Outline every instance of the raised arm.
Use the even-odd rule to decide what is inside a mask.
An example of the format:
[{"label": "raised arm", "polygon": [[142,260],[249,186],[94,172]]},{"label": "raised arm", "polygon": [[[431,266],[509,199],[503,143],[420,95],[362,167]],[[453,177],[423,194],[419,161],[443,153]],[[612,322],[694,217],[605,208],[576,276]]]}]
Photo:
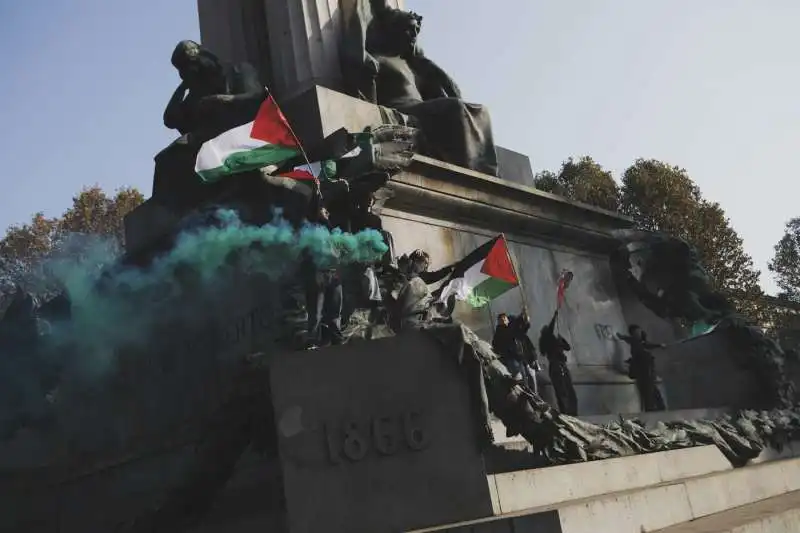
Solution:
[{"label": "raised arm", "polygon": [[433,272],[423,272],[418,275],[426,284],[430,284],[435,283],[443,279],[453,272],[454,268],[454,265],[450,265]]},{"label": "raised arm", "polygon": [[646,350],[647,349],[659,349],[666,348],[666,344],[658,343],[653,343],[646,341],[643,344]]},{"label": "raised arm", "polygon": [[183,81],[175,90],[165,109],[163,117],[164,125],[170,129],[176,129],[185,134],[187,129],[185,122],[186,119],[183,110],[183,104],[186,94],[187,89]]},{"label": "raised arm", "polygon": [[555,326],[558,316],[558,310],[556,310],[550,322],[547,326],[549,332],[552,334],[555,328]]}]

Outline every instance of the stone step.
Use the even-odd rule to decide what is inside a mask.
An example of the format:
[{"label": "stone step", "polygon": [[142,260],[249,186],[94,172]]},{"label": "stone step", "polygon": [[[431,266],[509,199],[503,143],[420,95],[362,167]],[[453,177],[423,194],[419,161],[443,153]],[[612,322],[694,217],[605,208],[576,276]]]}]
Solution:
[{"label": "stone step", "polygon": [[657,486],[599,497],[589,501],[573,503],[558,509],[562,533],[587,533],[597,531],[597,525],[602,524],[603,530],[618,533],[639,533],[664,528],[745,505],[800,489],[800,459],[791,459],[765,463],[672,482]]},{"label": "stone step", "polygon": [[[478,532],[515,533],[593,533],[599,531],[612,531],[616,533],[639,533],[667,528],[800,490],[800,458],[763,463],[736,469],[728,469],[699,476],[686,477],[640,488],[614,492],[610,484],[608,493],[512,512],[507,512],[485,519],[422,530],[458,533]],[[520,494],[516,493],[504,501],[498,489],[493,497],[497,509],[521,507],[514,499],[520,499]],[[590,483],[587,473],[580,475],[576,471],[574,476],[563,482],[578,485]],[[637,475],[635,469],[626,470],[629,475]]]},{"label": "stone step", "polygon": [[800,491],[795,491],[762,500],[684,523],[657,530],[651,533],[797,533],[800,529]]},{"label": "stone step", "polygon": [[488,476],[495,515],[519,512],[528,509],[560,504],[571,501],[613,493],[643,488],[719,472],[731,471],[733,467],[716,446],[711,445],[678,450],[542,468],[492,475]]}]

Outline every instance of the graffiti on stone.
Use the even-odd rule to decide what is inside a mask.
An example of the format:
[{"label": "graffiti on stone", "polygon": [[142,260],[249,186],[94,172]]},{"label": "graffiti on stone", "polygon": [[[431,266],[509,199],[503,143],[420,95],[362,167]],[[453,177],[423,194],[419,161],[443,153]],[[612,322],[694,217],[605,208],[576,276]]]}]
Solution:
[{"label": "graffiti on stone", "polygon": [[611,325],[596,323],[594,327],[597,337],[602,340],[613,340],[614,336],[614,331]]}]

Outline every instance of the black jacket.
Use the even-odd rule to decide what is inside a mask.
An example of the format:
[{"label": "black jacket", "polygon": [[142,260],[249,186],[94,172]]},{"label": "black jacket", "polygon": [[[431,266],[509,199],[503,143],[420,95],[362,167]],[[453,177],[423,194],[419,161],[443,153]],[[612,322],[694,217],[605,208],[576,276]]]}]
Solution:
[{"label": "black jacket", "polygon": [[521,357],[517,346],[514,329],[510,326],[497,325],[492,342],[493,351],[502,358],[519,360]]},{"label": "black jacket", "polygon": [[571,350],[571,346],[562,335],[555,335],[555,326],[557,315],[554,316],[550,323],[542,328],[540,335],[539,344],[540,351],[543,356],[547,357],[550,363],[564,363],[567,359],[564,352]]}]

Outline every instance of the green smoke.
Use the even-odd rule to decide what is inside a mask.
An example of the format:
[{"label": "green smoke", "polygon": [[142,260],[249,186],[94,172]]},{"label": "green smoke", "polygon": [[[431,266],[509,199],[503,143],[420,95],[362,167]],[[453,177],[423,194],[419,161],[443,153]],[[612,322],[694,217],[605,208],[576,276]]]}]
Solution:
[{"label": "green smoke", "polygon": [[181,308],[180,297],[188,291],[220,291],[226,277],[259,274],[274,280],[296,275],[303,257],[309,257],[322,268],[355,263],[367,263],[379,260],[388,249],[380,233],[372,229],[352,234],[308,224],[297,230],[280,218],[264,226],[244,225],[235,212],[230,210],[219,210],[216,214],[217,225],[182,232],[172,250],[154,261],[146,268],[112,266],[100,277],[96,265],[113,265],[113,247],[99,240],[86,248],[79,261],[72,260],[56,262],[49,267],[50,273],[58,279],[72,303],[72,316],[67,331],[71,331],[68,340],[73,352],[79,352],[89,373],[103,371],[119,346],[132,344],[147,346],[149,330],[156,322],[168,319],[170,315],[192,312]]}]

